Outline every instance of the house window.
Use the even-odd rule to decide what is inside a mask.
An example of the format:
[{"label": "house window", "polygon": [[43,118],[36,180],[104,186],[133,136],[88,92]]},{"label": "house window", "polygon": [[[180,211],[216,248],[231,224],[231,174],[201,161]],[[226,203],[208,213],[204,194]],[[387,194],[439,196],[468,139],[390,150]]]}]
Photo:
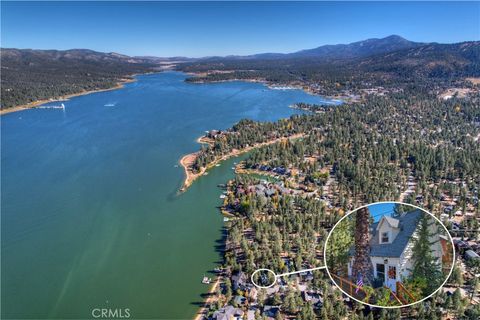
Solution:
[{"label": "house window", "polygon": [[389,241],[389,233],[387,232],[383,232],[381,235],[381,242],[384,243],[388,243]]},{"label": "house window", "polygon": [[396,267],[394,266],[389,266],[388,271],[388,275],[389,279],[396,279]]},{"label": "house window", "polygon": [[384,281],[385,277],[385,265],[383,264],[376,264],[377,275],[377,279],[378,278],[382,279],[382,283]]}]

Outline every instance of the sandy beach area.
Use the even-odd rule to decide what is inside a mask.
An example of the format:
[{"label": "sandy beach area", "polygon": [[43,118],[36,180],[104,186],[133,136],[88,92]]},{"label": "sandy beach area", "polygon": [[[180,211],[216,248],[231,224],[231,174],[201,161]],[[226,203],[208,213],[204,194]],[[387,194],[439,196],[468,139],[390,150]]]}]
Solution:
[{"label": "sandy beach area", "polygon": [[126,83],[131,83],[137,80],[134,78],[130,78],[126,79],[123,79],[114,86],[110,88],[87,91],[84,91],[72,94],[61,96],[54,99],[47,99],[34,101],[27,104],[5,109],[0,110],[0,115],[2,115],[23,110],[37,107],[46,103],[53,102],[67,101],[71,98],[83,95],[85,95],[97,92],[109,91],[118,89],[123,88]]},{"label": "sandy beach area", "polygon": [[222,278],[221,276],[217,277],[217,278],[212,286],[208,292],[208,296],[209,295],[207,299],[205,299],[204,304],[198,311],[194,318],[194,320],[200,320],[204,319],[205,312],[207,311],[206,306],[212,303],[215,298],[214,294],[218,286],[220,285]]},{"label": "sandy beach area", "polygon": [[[288,137],[283,137],[260,143],[241,149],[234,149],[229,153],[217,158],[212,162],[207,165],[207,167],[203,167],[198,173],[194,173],[191,168],[197,157],[199,152],[188,154],[184,156],[180,159],[180,165],[184,168],[185,174],[185,179],[183,184],[180,190],[182,192],[186,191],[191,184],[199,177],[203,175],[207,170],[213,167],[222,161],[229,159],[230,157],[237,156],[250,151],[255,148],[257,148],[282,141],[284,139],[295,139],[303,137],[305,135],[303,133],[299,133]],[[210,144],[214,141],[204,136],[198,138],[196,142]]]}]

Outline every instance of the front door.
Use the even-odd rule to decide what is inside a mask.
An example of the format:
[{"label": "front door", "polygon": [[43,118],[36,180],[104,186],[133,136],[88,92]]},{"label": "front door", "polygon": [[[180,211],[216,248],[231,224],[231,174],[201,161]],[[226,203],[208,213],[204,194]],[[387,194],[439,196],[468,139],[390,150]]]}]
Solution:
[{"label": "front door", "polygon": [[397,270],[396,266],[389,265],[388,268],[386,275],[386,285],[394,292],[396,292],[397,272]]},{"label": "front door", "polygon": [[376,264],[376,278],[381,279],[382,283],[382,287],[384,285],[386,285],[386,281],[385,266],[384,264]]}]

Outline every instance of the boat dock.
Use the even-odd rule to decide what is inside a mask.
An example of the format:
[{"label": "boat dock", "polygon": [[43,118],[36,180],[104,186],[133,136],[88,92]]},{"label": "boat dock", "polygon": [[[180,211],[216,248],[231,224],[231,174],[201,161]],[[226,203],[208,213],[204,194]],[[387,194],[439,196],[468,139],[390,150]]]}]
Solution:
[{"label": "boat dock", "polygon": [[55,105],[39,106],[36,108],[40,109],[61,109],[65,110],[65,106],[63,103],[59,105]]}]

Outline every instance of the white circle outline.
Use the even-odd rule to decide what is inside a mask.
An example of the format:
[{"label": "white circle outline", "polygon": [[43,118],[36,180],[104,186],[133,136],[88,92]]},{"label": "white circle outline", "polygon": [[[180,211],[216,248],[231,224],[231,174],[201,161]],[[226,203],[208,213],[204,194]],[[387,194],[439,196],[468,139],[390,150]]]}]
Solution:
[{"label": "white circle outline", "polygon": [[[278,277],[274,271],[270,269],[262,268],[254,271],[251,275],[251,280],[252,284],[258,288],[265,289],[269,288],[275,285],[277,281]],[[266,271],[273,274],[274,276],[274,281],[268,286],[260,286],[256,284],[253,278],[256,273],[261,271]]]},{"label": "white circle outline", "polygon": [[[445,226],[440,220],[431,213],[424,209],[418,206],[411,204],[395,201],[381,201],[368,204],[357,208],[351,211],[343,217],[333,226],[331,230],[327,236],[324,247],[324,261],[325,269],[330,279],[337,288],[343,293],[354,300],[362,304],[370,306],[375,308],[396,309],[411,306],[419,303],[431,297],[441,289],[446,283],[452,274],[456,259],[455,250],[453,239],[447,228]],[[452,261],[452,265],[449,273],[442,284],[432,293],[428,296],[418,301],[409,304],[398,306],[382,306],[370,304],[363,301],[357,299],[345,292],[334,280],[330,273],[328,268],[326,254],[328,241],[332,232],[339,223],[344,219],[353,213],[363,208],[374,205],[379,204],[384,204],[386,203],[393,203],[407,205],[419,209],[424,212],[430,215],[439,222],[441,226],[445,229],[452,245],[453,256]]]}]

